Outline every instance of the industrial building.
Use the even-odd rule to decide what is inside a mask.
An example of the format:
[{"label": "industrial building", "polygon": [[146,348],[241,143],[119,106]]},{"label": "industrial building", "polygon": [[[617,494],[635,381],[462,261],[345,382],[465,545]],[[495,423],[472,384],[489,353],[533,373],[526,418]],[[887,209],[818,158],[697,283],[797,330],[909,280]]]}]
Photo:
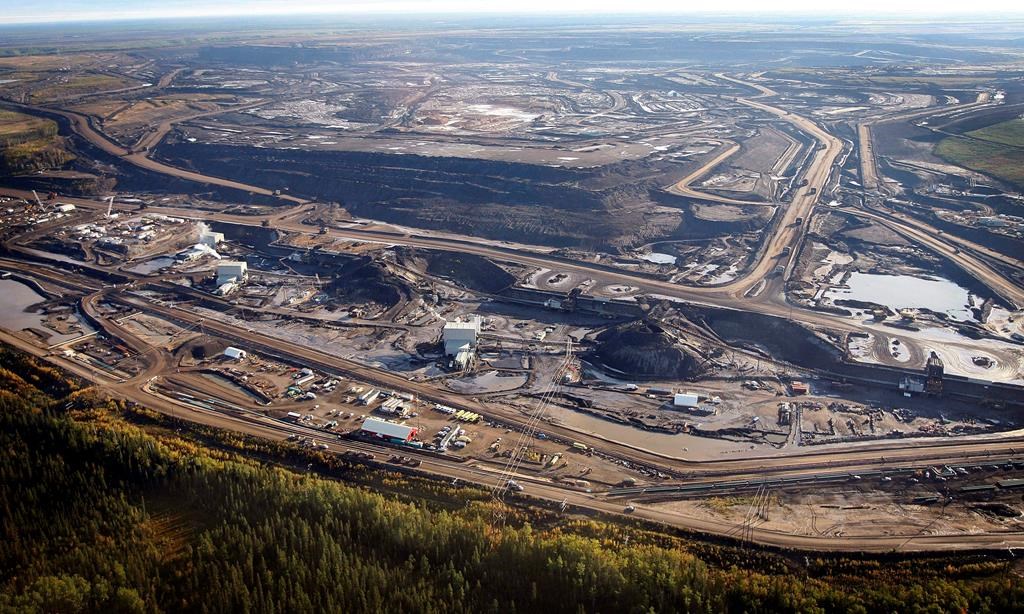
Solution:
[{"label": "industrial building", "polygon": [[410,443],[419,431],[416,427],[408,426],[372,417],[367,417],[361,426],[359,432],[362,434],[367,435],[388,441],[394,443]]},{"label": "industrial building", "polygon": [[229,346],[224,351],[224,356],[230,359],[237,360],[243,359],[247,356],[247,352],[238,348]]},{"label": "industrial building", "polygon": [[211,256],[220,260],[220,256],[215,250],[208,246],[203,244],[195,244],[195,245],[175,255],[177,260],[187,262],[194,261],[206,256]]},{"label": "industrial building", "polygon": [[199,244],[207,246],[211,248],[216,248],[217,245],[224,240],[224,234],[222,233],[205,230],[200,233],[199,238]]},{"label": "industrial building", "polygon": [[925,388],[926,393],[935,396],[941,395],[943,391],[944,369],[944,363],[936,352],[932,351],[926,363],[925,370],[926,377]]},{"label": "industrial building", "polygon": [[247,263],[243,261],[226,261],[218,264],[216,268],[216,285],[219,287],[230,282],[240,283],[245,281],[247,277]]},{"label": "industrial building", "polygon": [[370,390],[362,394],[358,398],[358,402],[362,405],[368,405],[372,403],[377,399],[380,394],[380,391],[376,389],[370,389]]},{"label": "industrial building", "polygon": [[699,402],[699,396],[695,393],[675,393],[673,399],[673,406],[679,408],[693,408],[698,406]]},{"label": "industrial building", "polygon": [[473,316],[466,321],[451,321],[446,323],[443,329],[442,336],[445,356],[452,358],[455,366],[460,369],[465,369],[471,364],[477,347],[477,340],[481,327],[480,317]]}]

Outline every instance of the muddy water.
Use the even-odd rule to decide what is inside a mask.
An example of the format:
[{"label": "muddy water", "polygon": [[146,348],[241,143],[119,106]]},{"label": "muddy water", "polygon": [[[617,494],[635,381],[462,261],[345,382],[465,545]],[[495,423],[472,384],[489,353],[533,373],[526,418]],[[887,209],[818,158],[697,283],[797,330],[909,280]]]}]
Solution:
[{"label": "muddy water", "polygon": [[21,331],[27,328],[31,328],[48,335],[48,343],[58,343],[76,338],[80,334],[62,335],[45,326],[45,315],[38,313],[27,312],[27,308],[47,299],[28,286],[18,281],[11,279],[0,280],[0,327],[13,332]]},{"label": "muddy water", "polygon": [[752,450],[749,444],[683,434],[671,434],[647,431],[609,421],[569,409],[551,405],[546,411],[558,424],[584,432],[600,436],[609,440],[674,457],[694,460],[719,459],[728,456],[747,456],[775,452],[773,448],[758,445]]}]

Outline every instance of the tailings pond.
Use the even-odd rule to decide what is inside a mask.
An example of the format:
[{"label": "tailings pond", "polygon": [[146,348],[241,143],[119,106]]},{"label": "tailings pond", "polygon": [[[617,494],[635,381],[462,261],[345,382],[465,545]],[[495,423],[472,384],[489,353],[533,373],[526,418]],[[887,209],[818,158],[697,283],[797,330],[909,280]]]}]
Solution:
[{"label": "tailings pond", "polygon": [[[47,342],[51,344],[64,342],[77,338],[81,333],[67,334],[60,334],[46,326],[46,318],[45,314],[26,311],[29,307],[47,300],[27,285],[12,279],[1,279],[0,284],[0,326],[12,332],[17,332],[27,329],[33,329],[44,335],[48,335]],[[84,332],[92,331],[85,323],[80,323]]]}]

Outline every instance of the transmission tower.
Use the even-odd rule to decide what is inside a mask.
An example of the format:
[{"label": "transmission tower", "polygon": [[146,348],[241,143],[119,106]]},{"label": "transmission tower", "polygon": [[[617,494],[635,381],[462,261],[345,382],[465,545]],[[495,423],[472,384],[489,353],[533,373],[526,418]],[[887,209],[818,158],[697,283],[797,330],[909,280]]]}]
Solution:
[{"label": "transmission tower", "polygon": [[529,443],[534,437],[540,424],[553,397],[557,393],[573,359],[573,344],[570,337],[566,342],[564,357],[539,395],[536,406],[523,427],[513,447],[509,458],[491,490],[491,496],[494,502],[493,522],[498,526],[504,522],[507,510],[505,498],[509,490],[515,486],[514,476],[516,476],[528,449]]}]

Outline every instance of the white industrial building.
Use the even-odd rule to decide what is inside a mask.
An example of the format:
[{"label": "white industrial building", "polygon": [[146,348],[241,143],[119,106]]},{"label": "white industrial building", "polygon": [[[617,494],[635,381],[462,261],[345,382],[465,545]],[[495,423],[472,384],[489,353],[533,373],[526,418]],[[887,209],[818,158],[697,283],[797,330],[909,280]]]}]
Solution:
[{"label": "white industrial building", "polygon": [[177,254],[176,259],[187,262],[194,261],[206,256],[210,256],[216,259],[220,259],[221,257],[217,251],[204,244],[195,244],[195,245]]},{"label": "white industrial building", "polygon": [[690,408],[696,408],[699,404],[699,395],[695,393],[686,392],[688,393],[676,393],[673,398],[673,404],[675,407]]},{"label": "white industrial building", "polygon": [[217,245],[224,240],[224,234],[222,233],[205,230],[200,233],[199,238],[199,244],[207,246],[211,248],[216,248]]},{"label": "white industrial building", "polygon": [[246,358],[247,352],[238,348],[232,346],[228,346],[224,351],[224,356],[231,359],[236,360],[240,360]]},{"label": "white industrial building", "polygon": [[398,443],[406,443],[412,440],[418,432],[417,428],[372,417],[367,417],[361,425],[360,430],[363,434]]},{"label": "white industrial building", "polygon": [[447,322],[443,328],[442,337],[445,355],[454,358],[455,365],[463,369],[471,362],[477,346],[477,340],[481,327],[481,321],[479,317],[473,316],[466,321],[455,321]]},{"label": "white industrial building", "polygon": [[243,261],[225,261],[218,264],[216,268],[216,284],[218,287],[230,282],[243,283],[247,277],[247,263]]}]

